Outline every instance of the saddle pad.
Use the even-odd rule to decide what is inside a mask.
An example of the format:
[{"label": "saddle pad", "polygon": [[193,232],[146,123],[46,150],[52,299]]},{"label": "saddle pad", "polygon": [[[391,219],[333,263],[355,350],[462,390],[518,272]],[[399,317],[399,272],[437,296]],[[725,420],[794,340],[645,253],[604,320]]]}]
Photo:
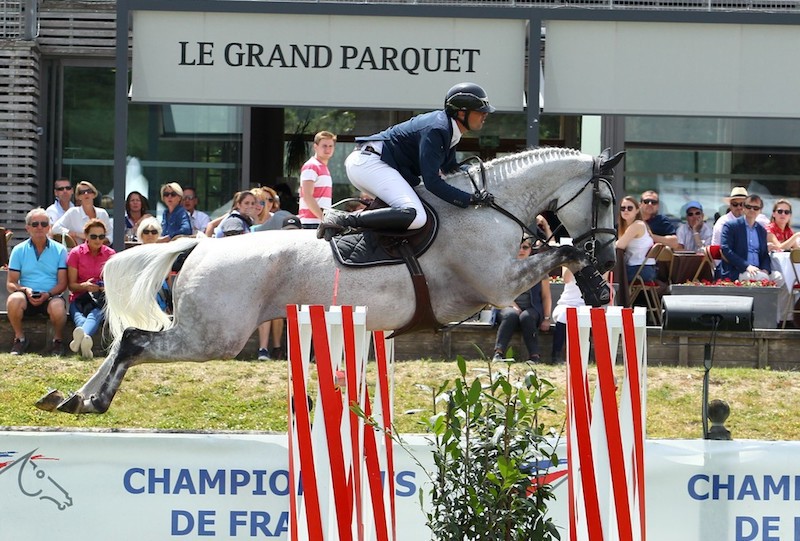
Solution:
[{"label": "saddle pad", "polygon": [[423,206],[426,210],[427,220],[426,225],[417,232],[395,235],[380,231],[368,230],[357,233],[334,237],[330,240],[333,253],[338,262],[345,266],[362,267],[403,264],[404,260],[396,248],[401,243],[405,241],[409,242],[415,257],[420,257],[432,244],[438,231],[439,223],[438,215],[430,205],[423,200]]}]

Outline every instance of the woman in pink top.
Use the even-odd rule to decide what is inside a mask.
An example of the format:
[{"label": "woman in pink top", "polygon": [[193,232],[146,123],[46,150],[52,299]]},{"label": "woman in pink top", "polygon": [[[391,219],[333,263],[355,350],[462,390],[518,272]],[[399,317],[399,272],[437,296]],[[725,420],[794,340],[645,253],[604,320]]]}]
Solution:
[{"label": "woman in pink top", "polygon": [[92,358],[93,337],[102,326],[104,305],[102,271],[106,262],[116,251],[105,245],[106,235],[106,225],[100,219],[91,219],[85,225],[83,231],[86,241],[72,249],[67,256],[67,265],[69,288],[71,292],[69,313],[75,325],[70,349],[85,358]]},{"label": "woman in pink top", "polygon": [[770,223],[766,226],[768,247],[772,250],[777,251],[781,251],[798,247],[798,238],[800,238],[800,233],[794,233],[789,224],[792,213],[792,208],[790,203],[784,199],[779,199],[774,204]]}]

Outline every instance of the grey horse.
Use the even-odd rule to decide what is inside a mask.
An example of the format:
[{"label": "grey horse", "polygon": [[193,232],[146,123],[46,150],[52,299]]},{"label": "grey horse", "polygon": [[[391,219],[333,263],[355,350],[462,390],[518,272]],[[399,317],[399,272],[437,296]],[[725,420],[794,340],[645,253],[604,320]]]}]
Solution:
[{"label": "grey horse", "polygon": [[[126,250],[112,257],[105,266],[107,317],[114,340],[106,360],[84,386],[66,399],[59,391],[52,391],[37,403],[40,408],[75,413],[105,413],[129,367],[146,362],[201,361],[236,357],[260,322],[284,317],[287,304],[366,305],[368,330],[397,330],[410,320],[415,312],[414,288],[405,265],[362,268],[343,267],[336,262],[328,243],[317,239],[313,230],[263,232],[212,240],[190,238]],[[460,321],[488,304],[505,307],[554,268],[564,264],[579,276],[583,268],[602,272],[611,268],[615,260],[615,203],[608,177],[623,155],[593,157],[574,150],[544,148],[502,157],[446,178],[446,182],[469,192],[481,180],[505,213],[489,207],[458,208],[428,194],[422,186],[415,188],[437,211],[441,224],[436,241],[418,260],[428,282],[433,310],[438,322]],[[576,239],[576,246],[563,246],[520,261],[516,256],[521,234],[519,222],[530,225],[541,210],[554,210],[570,235]],[[173,286],[175,303],[172,319],[160,310],[154,298],[176,257],[192,248]],[[584,296],[596,294],[602,279],[591,284],[581,281]]]}]

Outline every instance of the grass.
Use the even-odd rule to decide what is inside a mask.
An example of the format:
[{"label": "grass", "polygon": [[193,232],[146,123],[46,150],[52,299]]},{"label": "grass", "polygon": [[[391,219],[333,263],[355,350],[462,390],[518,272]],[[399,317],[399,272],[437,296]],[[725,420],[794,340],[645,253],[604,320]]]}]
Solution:
[{"label": "grass", "polygon": [[[221,361],[141,365],[130,369],[107,414],[78,416],[40,411],[34,407],[35,401],[51,387],[66,392],[79,388],[99,366],[101,360],[83,361],[75,357],[59,359],[34,355],[14,356],[0,353],[0,426],[25,426],[70,428],[155,429],[186,431],[201,430],[246,430],[286,432],[287,362],[252,363],[237,361]],[[800,417],[795,413],[800,407],[800,373],[740,368],[714,368],[711,372],[710,398],[724,398],[731,406],[731,415],[726,424],[735,439],[800,440]],[[693,439],[702,436],[700,412],[703,372],[702,368],[650,367],[648,371],[647,437],[658,439]],[[417,384],[435,388],[457,376],[456,363],[422,360],[397,363],[395,369],[395,423],[402,433],[421,432],[420,419],[431,412],[432,397]],[[559,413],[546,418],[547,423],[560,429],[563,423],[565,404],[565,367],[536,366],[539,376],[549,380],[556,386],[554,405]],[[528,366],[517,363],[510,368],[516,373],[523,373]],[[484,361],[469,361],[470,369],[486,367]],[[402,412],[423,409],[422,413],[406,414]]]}]

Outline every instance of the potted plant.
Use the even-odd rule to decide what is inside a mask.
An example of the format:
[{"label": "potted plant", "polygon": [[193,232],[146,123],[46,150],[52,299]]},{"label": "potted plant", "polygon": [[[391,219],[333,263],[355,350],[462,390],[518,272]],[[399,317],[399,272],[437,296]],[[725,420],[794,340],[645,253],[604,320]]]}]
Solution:
[{"label": "potted plant", "polygon": [[[555,524],[547,515],[547,504],[554,497],[552,485],[540,483],[550,466],[558,465],[556,433],[540,421],[540,412],[555,410],[550,406],[554,386],[531,370],[516,379],[508,362],[500,370],[486,358],[487,368],[472,380],[468,379],[465,359],[459,355],[457,362],[459,376],[435,390],[420,385],[433,394],[434,412],[423,424],[430,435],[434,466],[428,473],[430,483],[427,495],[420,488],[420,500],[425,502],[426,522],[436,541],[499,541],[558,540],[560,536]],[[392,438],[406,448],[400,437],[392,433]],[[370,418],[367,423],[378,428]],[[354,410],[364,418],[363,412]]]}]

